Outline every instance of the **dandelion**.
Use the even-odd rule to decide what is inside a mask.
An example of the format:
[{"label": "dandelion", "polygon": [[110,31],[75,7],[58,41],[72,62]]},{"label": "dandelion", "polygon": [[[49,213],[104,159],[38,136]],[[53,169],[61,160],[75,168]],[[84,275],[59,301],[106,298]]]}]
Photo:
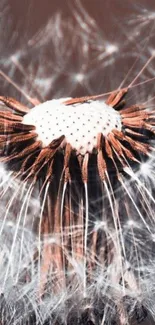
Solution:
[{"label": "dandelion", "polygon": [[[27,215],[28,203],[38,181],[41,204],[36,236],[34,243],[33,251],[36,250],[33,274],[31,268],[22,273],[27,287],[36,273],[33,295],[40,301],[35,314],[38,323],[46,321],[49,316],[53,323],[60,322],[69,322],[71,317],[77,321],[84,318],[93,324],[104,323],[105,316],[112,322],[116,317],[120,323],[124,324],[136,314],[138,319],[143,318],[146,314],[148,299],[143,297],[146,278],[143,274],[143,261],[141,255],[144,250],[143,245],[139,238],[145,228],[145,236],[152,235],[151,225],[154,219],[151,206],[154,202],[153,193],[150,193],[141,179],[134,175],[135,169],[139,167],[143,171],[145,163],[141,164],[142,159],[153,156],[154,148],[150,141],[150,137],[154,138],[154,110],[149,110],[148,105],[137,104],[127,107],[122,99],[128,91],[128,87],[112,92],[105,101],[105,95],[91,96],[79,98],[66,98],[48,101],[38,105],[31,109],[13,99],[1,96],[0,100],[10,109],[0,111],[1,121],[0,128],[1,162],[5,163],[8,169],[13,171],[13,177],[21,179],[21,184],[16,188],[15,197],[27,184],[27,191],[22,199],[22,205],[16,223],[16,227],[1,289],[3,295],[9,277],[16,277],[15,284],[20,281],[19,269],[12,270],[12,258],[17,241],[21,221],[23,225],[18,258],[22,264],[25,236],[24,232]],[[0,233],[4,230],[10,208],[14,201],[14,195],[9,203],[2,223]],[[136,193],[132,193],[126,180],[132,183]],[[25,320],[30,321],[27,313]],[[30,292],[26,293],[29,298]]]},{"label": "dandelion", "polygon": [[[155,284],[155,251],[154,210],[155,206],[154,189],[154,136],[155,132],[154,89],[154,72],[153,68],[154,50],[149,41],[152,37],[153,14],[148,10],[141,10],[140,15],[129,15],[128,21],[124,18],[123,29],[117,26],[120,36],[112,40],[104,34],[102,29],[77,0],[77,8],[73,10],[74,20],[64,20],[63,15],[58,13],[48,20],[47,24],[33,36],[19,49],[1,59],[4,68],[0,75],[23,96],[20,103],[15,98],[0,96],[0,200],[1,204],[0,233],[0,320],[0,324],[71,325],[103,325],[144,323],[150,321],[152,325],[155,318],[154,290]],[[78,93],[77,84],[84,93],[94,94],[104,89],[105,94],[73,98]],[[134,63],[129,70],[128,58],[134,58]],[[121,68],[115,79],[118,62],[121,62]],[[32,108],[25,106],[24,97],[28,100]],[[150,28],[150,39],[145,27]],[[109,26],[112,17],[108,12]],[[14,80],[18,72],[18,83]],[[77,57],[76,63],[74,59],[75,52]],[[140,63],[144,68],[138,68]],[[137,57],[137,48],[140,53]],[[122,80],[124,73],[126,77]]]}]

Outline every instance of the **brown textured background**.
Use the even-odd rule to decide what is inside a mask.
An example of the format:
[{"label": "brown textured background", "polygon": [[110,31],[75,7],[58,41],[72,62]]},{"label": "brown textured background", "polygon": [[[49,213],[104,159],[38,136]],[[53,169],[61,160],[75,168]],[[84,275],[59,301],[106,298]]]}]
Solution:
[{"label": "brown textured background", "polygon": [[[88,94],[105,92],[117,88],[126,75],[140,53],[140,56],[135,67],[132,71],[127,79],[126,86],[131,81],[150,57],[150,53],[155,44],[154,29],[154,18],[150,18],[150,14],[153,14],[155,10],[155,4],[154,0],[138,0],[134,1],[122,0],[84,0],[80,2],[72,0],[59,0],[55,1],[41,0],[1,0],[0,6],[1,16],[0,27],[0,61],[2,70],[6,73],[24,89],[31,92],[31,88],[12,63],[10,59],[12,55],[16,55],[17,60],[20,62],[30,77],[34,85],[38,88],[37,78],[43,81],[48,76],[49,81],[48,86],[48,91],[46,92],[44,87],[38,89],[42,98],[47,99],[48,98],[72,95],[73,96]],[[51,40],[45,44],[46,40],[49,36],[50,30],[39,36],[43,44],[36,49],[32,41],[45,27],[49,20],[54,18],[57,13],[61,13],[63,22],[67,25],[71,21],[73,28],[68,31],[64,30],[61,45],[66,44],[66,49],[62,54],[63,59],[69,47],[73,50],[68,63],[63,70],[59,69],[59,77],[56,76],[57,72],[54,67],[59,64],[59,58],[53,60],[52,53],[56,45]],[[81,40],[87,32],[80,27],[81,22],[76,23],[80,7],[90,16],[88,17],[84,14],[82,18],[87,27],[90,21],[89,32],[89,55],[84,57],[84,53],[82,51]],[[24,100],[17,91],[0,77],[0,81],[1,93],[17,97],[22,100]],[[102,60],[97,57],[102,55],[102,45],[107,44],[118,44],[118,51]],[[84,62],[85,66],[84,70],[85,76],[85,80],[81,82],[72,82],[72,78],[81,68]],[[141,79],[142,80],[152,77],[152,73],[146,70]],[[57,79],[55,83],[49,82],[54,75]],[[57,32],[52,36],[52,40],[58,37]],[[42,74],[38,75],[38,68],[42,68]],[[146,87],[143,87],[143,92],[146,96]],[[96,30],[94,36],[94,21],[96,25]],[[151,83],[151,92],[155,88]],[[79,34],[74,31],[74,25]],[[88,38],[82,42],[88,43]],[[61,57],[61,48],[58,53]],[[91,26],[91,18],[93,18],[93,23]],[[72,38],[74,38],[74,46],[72,43]],[[22,55],[19,51],[23,51]]]}]

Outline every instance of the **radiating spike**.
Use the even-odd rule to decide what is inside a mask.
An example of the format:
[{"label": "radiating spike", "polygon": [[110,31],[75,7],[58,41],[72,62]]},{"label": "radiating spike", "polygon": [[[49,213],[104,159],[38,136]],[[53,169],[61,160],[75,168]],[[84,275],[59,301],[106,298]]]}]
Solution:
[{"label": "radiating spike", "polygon": [[[119,179],[119,171],[114,158],[111,146],[110,145],[107,138],[105,138],[105,148],[107,155],[112,161],[116,170],[117,176]],[[123,163],[122,164],[123,166]]]},{"label": "radiating spike", "polygon": [[118,92],[119,91],[114,91],[114,93],[113,91],[107,99],[106,102],[107,105],[111,105],[111,104],[114,100]]},{"label": "radiating spike", "polygon": [[122,89],[118,92],[116,96],[109,104],[110,106],[115,107],[126,94],[128,90],[128,88],[123,88],[125,89]]},{"label": "radiating spike", "polygon": [[71,105],[79,103],[81,103],[81,104],[88,101],[93,100],[97,100],[101,99],[100,100],[104,98],[105,96],[105,94],[98,94],[100,95],[86,96],[78,98],[72,98],[68,99],[62,103],[66,105]]},{"label": "radiating spike", "polygon": [[105,140],[105,149],[108,157],[112,160],[113,160],[113,155],[112,150],[108,141],[106,137]]},{"label": "radiating spike", "polygon": [[10,112],[0,111],[0,118],[7,119],[5,120],[17,121],[21,122],[23,118],[21,116],[17,115],[14,114]]},{"label": "radiating spike", "polygon": [[48,167],[47,168],[47,172],[45,178],[45,180],[42,185],[40,191],[40,197],[45,187],[48,182],[50,183],[52,182],[53,174],[53,166],[54,160],[52,157],[52,160],[50,162]]},{"label": "radiating spike", "polygon": [[29,173],[34,174],[36,172],[37,172],[38,168],[38,164],[39,166],[43,161],[44,159],[46,162],[47,163],[50,158],[52,151],[51,149],[47,148],[43,148],[40,152],[38,156],[34,162],[31,168],[31,172]]},{"label": "radiating spike", "polygon": [[155,130],[153,128],[154,123],[151,124],[151,121],[150,123],[146,123],[145,120],[142,119],[137,117],[136,119],[128,119],[126,118],[122,120],[123,125],[126,127],[126,126],[130,128],[141,129],[143,128],[145,131],[145,129],[151,131],[149,132],[155,133]]},{"label": "radiating spike", "polygon": [[109,133],[107,137],[111,144],[117,152],[119,155],[123,156],[123,153],[120,142],[116,139],[113,133],[111,133],[113,132]]},{"label": "radiating spike", "polygon": [[145,106],[140,104],[141,105],[134,104],[136,105],[129,106],[131,107],[124,108],[118,112],[121,114],[130,114],[136,112],[142,111],[143,110],[147,108]]},{"label": "radiating spike", "polygon": [[0,135],[5,135],[3,134],[8,135],[9,135],[12,134],[10,135],[14,134],[14,130],[12,125],[0,124]]},{"label": "radiating spike", "polygon": [[70,143],[67,143],[65,150],[64,161],[64,172],[65,170],[64,182],[67,183],[69,181],[70,177],[69,167],[69,163],[72,151],[72,145],[71,147]]},{"label": "radiating spike", "polygon": [[58,148],[62,143],[65,138],[65,136],[63,135],[58,138],[53,140],[48,146],[49,148],[54,149],[58,149]]},{"label": "radiating spike", "polygon": [[4,139],[7,141],[8,139],[12,139],[17,136],[17,137],[20,136],[22,137],[30,133],[26,132],[14,132],[12,135],[12,133],[8,135],[9,134],[6,134],[0,135],[0,141]]},{"label": "radiating spike", "polygon": [[100,132],[97,136],[97,149],[100,150],[102,149],[103,145],[103,134],[101,133]]},{"label": "radiating spike", "polygon": [[32,131],[36,129],[37,128],[33,125],[28,125],[20,123],[14,123],[12,126],[14,130],[25,131]]},{"label": "radiating spike", "polygon": [[150,149],[150,146],[148,144],[144,144],[143,142],[143,144],[137,141],[135,141],[129,137],[127,136],[125,136],[125,140],[131,145],[133,149],[138,151],[146,155],[147,155]]},{"label": "radiating spike", "polygon": [[149,131],[153,133],[154,134],[155,134],[155,130],[152,126],[151,124],[147,123],[144,122],[144,128]]},{"label": "radiating spike", "polygon": [[134,119],[139,118],[145,120],[143,119],[148,119],[149,117],[149,115],[147,111],[141,111],[141,110],[138,112],[133,112],[129,114],[130,113],[123,113],[123,112],[121,113],[122,119]]},{"label": "radiating spike", "polygon": [[98,151],[97,156],[97,164],[99,175],[102,181],[105,179],[105,172],[107,168],[106,163],[103,157],[102,147],[103,145],[103,136],[101,132],[99,135],[98,133],[97,142],[97,147]]},{"label": "radiating spike", "polygon": [[0,137],[0,143],[4,143],[2,142],[7,141],[7,145],[13,144],[15,145],[17,143],[26,141],[34,139],[38,136],[37,135],[36,133],[21,134],[21,133],[15,136],[13,135],[12,137],[8,137],[4,139],[1,139],[1,135]]},{"label": "radiating spike", "polygon": [[2,101],[5,105],[14,110],[22,114],[23,115],[29,112],[31,110],[28,107],[22,104],[13,98],[9,97],[0,96],[0,101]]},{"label": "radiating spike", "polygon": [[125,136],[123,132],[116,129],[115,129],[112,131],[113,133],[118,139],[123,141]]},{"label": "radiating spike", "polygon": [[[21,174],[24,174],[28,172],[30,170],[28,169],[25,170],[26,166],[30,160],[33,160],[31,159],[35,156],[36,152],[35,150],[34,152],[33,152],[25,158],[23,162],[22,163],[20,170]],[[31,168],[31,167],[32,166],[28,167]]]},{"label": "radiating spike", "polygon": [[[121,163],[124,169],[126,167],[125,156],[124,156],[121,143],[120,144],[119,140],[116,139],[113,133],[110,133],[108,136],[108,140],[109,140],[114,151],[117,157]],[[123,157],[123,161],[122,159]]]},{"label": "radiating spike", "polygon": [[139,138],[143,137],[141,138],[147,138],[147,136],[145,135],[132,130],[132,129],[125,128],[125,135],[127,132],[127,134],[138,137]]},{"label": "radiating spike", "polygon": [[86,153],[83,160],[82,167],[82,171],[81,169],[82,173],[82,177],[83,183],[87,183],[88,179],[88,165],[89,157],[89,153]]},{"label": "radiating spike", "polygon": [[0,162],[4,162],[11,161],[15,159],[19,159],[25,157],[23,156],[27,156],[30,153],[41,147],[42,142],[40,141],[36,141],[36,142],[31,145],[30,145],[21,152],[13,154],[7,157],[4,157],[0,158]]},{"label": "radiating spike", "polygon": [[14,126],[16,124],[21,122],[19,122],[7,119],[5,119],[1,117],[0,118],[0,123],[2,127],[4,127],[8,125],[10,125]]},{"label": "radiating spike", "polygon": [[97,164],[99,175],[102,181],[105,179],[105,174],[106,176],[105,172],[107,169],[106,163],[103,157],[103,155],[102,150],[99,150],[97,156]]},{"label": "radiating spike", "polygon": [[141,119],[141,117],[137,118],[139,117],[135,118],[123,118],[122,120],[122,124],[129,127],[134,128],[146,128],[144,127],[145,119]]},{"label": "radiating spike", "polygon": [[124,147],[122,143],[121,146],[123,150],[124,154],[125,152],[126,157],[133,161],[138,162],[136,163],[140,163],[140,161],[135,158],[133,154],[132,154],[130,150],[128,150],[125,146]]}]

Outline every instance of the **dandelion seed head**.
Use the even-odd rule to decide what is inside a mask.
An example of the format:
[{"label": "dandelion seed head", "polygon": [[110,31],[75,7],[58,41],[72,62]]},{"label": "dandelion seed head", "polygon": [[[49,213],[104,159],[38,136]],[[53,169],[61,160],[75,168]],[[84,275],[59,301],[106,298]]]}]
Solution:
[{"label": "dandelion seed head", "polygon": [[72,148],[76,150],[79,153],[84,154],[87,152],[92,152],[97,146],[97,136],[100,132],[105,136],[109,134],[115,128],[120,131],[122,127],[120,114],[111,107],[106,104],[102,101],[92,101],[84,103],[79,103],[67,106],[63,103],[64,99],[59,100],[54,100],[48,101],[33,108],[30,112],[25,115],[23,119],[23,123],[33,125],[36,127],[36,131],[38,135],[38,139],[42,141],[44,147],[48,145],[55,139],[63,135],[65,136],[66,142],[71,144]]},{"label": "dandelion seed head", "polygon": [[[148,54],[154,55],[153,39],[154,31],[153,25],[154,11],[141,9],[136,5],[133,13],[130,5],[123,15],[108,9],[108,25],[106,14],[106,5],[101,13],[102,21],[96,21],[82,5],[80,1],[75,1],[78,10],[73,9],[74,19],[69,19],[58,13],[47,19],[44,25],[26,40],[21,48],[14,49],[8,55],[1,58],[3,70],[21,89],[26,98],[37,98],[41,103],[22,116],[22,129],[8,135],[5,127],[10,124],[10,120],[2,122],[5,105],[1,106],[2,110],[1,158],[8,162],[0,170],[1,181],[0,258],[1,264],[0,289],[4,296],[0,305],[4,319],[3,323],[48,325],[63,324],[132,324],[133,315],[139,322],[147,316],[145,309],[155,317],[154,292],[155,285],[154,274],[155,264],[154,205],[154,160],[152,156],[154,126],[151,122],[154,118],[153,107],[148,108],[146,99],[154,97],[154,88],[145,87],[145,82],[148,75],[154,77],[153,61],[149,64],[133,85],[143,81],[140,90],[136,87],[129,89],[125,102],[109,104],[96,100],[66,105],[64,96],[76,96],[106,92],[128,86],[146,63]],[[55,155],[55,148],[49,145],[61,135],[65,136]],[[2,95],[17,97],[6,81]],[[29,138],[34,131],[23,131],[25,124],[36,126],[34,138]],[[98,133],[102,133],[102,140],[96,151]],[[81,174],[84,170],[88,184],[84,185]],[[29,185],[34,186],[32,193],[28,197]],[[17,118],[18,112],[11,111],[11,117]],[[140,112],[140,102],[147,104]],[[89,165],[84,159],[88,151]],[[37,140],[41,140],[42,144],[35,147]],[[48,98],[62,98],[59,100],[51,100],[47,102]],[[130,102],[138,107],[130,107]],[[73,151],[80,154],[77,158]],[[1,41],[1,46],[5,48],[5,44]],[[70,150],[66,143],[72,145]]]}]

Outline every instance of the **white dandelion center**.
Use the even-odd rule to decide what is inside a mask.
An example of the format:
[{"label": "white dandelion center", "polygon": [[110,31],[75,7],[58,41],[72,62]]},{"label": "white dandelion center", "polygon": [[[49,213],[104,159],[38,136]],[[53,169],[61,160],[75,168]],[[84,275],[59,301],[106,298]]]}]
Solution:
[{"label": "white dandelion center", "polygon": [[97,135],[101,133],[106,136],[114,129],[121,131],[122,127],[121,118],[120,114],[113,108],[109,106],[104,102],[100,100],[86,102],[82,103],[78,103],[70,105],[65,105],[64,103],[66,99],[61,99],[55,100],[48,101],[38,105],[31,109],[31,111],[25,115],[23,119],[23,123],[33,125],[36,127],[36,131],[38,135],[38,140],[41,140],[44,147],[49,145],[53,140],[58,138],[63,135],[65,136],[66,142],[71,144],[72,147],[76,152],[84,155],[87,152],[91,153],[97,145]]}]

